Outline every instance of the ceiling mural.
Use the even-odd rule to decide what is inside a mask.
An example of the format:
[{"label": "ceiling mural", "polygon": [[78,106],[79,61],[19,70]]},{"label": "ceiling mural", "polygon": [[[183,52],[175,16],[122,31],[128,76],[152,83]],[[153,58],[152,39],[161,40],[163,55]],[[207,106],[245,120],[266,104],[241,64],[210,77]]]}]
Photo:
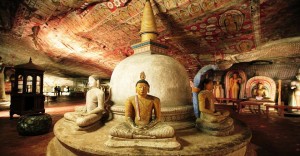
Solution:
[{"label": "ceiling mural", "polygon": [[298,36],[300,35],[299,27],[300,25],[300,21],[295,19],[299,19],[300,11],[300,5],[299,1],[295,0],[291,0],[287,3],[286,1],[278,0],[267,0],[269,1],[264,1],[260,6],[261,23],[262,41],[265,42],[272,40],[273,41],[283,38]]},{"label": "ceiling mural", "polygon": [[[20,39],[25,41],[29,47],[48,57],[53,64],[53,68],[60,64],[70,67],[80,75],[86,76],[96,72],[103,77],[108,78],[117,64],[127,57],[134,54],[131,45],[140,41],[139,35],[142,12],[145,0],[74,0],[70,1],[62,0],[22,0],[13,7],[5,13],[0,13],[1,17],[5,14],[10,14],[15,20],[7,20],[0,18],[1,23],[11,23],[11,32]],[[269,41],[278,40],[285,38],[299,36],[299,21],[294,20],[299,16],[299,4],[294,0],[287,1],[276,0],[151,0],[156,19],[159,35],[157,41],[169,47],[165,54],[172,57],[184,65],[192,78],[201,67],[207,64],[213,64],[229,56],[251,52]],[[1,24],[0,28],[4,28],[5,24]],[[60,73],[68,73],[67,69]]]}]

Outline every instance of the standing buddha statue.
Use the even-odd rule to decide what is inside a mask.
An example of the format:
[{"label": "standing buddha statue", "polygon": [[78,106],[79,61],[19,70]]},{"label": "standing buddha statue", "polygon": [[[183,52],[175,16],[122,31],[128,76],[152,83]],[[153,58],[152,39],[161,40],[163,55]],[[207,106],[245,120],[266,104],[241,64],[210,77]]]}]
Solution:
[{"label": "standing buddha statue", "polygon": [[293,89],[294,90],[291,98],[290,105],[292,106],[296,106],[300,107],[300,71],[296,76],[297,80],[291,82],[291,89]]}]

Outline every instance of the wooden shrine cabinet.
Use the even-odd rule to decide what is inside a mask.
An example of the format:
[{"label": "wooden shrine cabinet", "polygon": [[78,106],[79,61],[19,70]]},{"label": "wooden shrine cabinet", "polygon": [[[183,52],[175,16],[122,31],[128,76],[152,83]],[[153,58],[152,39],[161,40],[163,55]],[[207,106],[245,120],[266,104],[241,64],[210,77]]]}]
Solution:
[{"label": "wooden shrine cabinet", "polygon": [[28,63],[15,66],[15,73],[12,84],[11,96],[10,115],[11,120],[14,114],[23,115],[27,114],[45,112],[44,105],[45,96],[43,94],[43,80],[44,70],[40,67],[32,63],[31,57]]}]

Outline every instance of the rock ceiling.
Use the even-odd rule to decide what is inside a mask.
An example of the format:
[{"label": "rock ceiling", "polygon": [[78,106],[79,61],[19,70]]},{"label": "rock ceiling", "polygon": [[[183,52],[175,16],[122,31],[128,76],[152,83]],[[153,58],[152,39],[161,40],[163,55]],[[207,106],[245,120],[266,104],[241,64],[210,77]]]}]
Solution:
[{"label": "rock ceiling", "polygon": [[[142,13],[145,0],[23,0],[5,0],[0,2],[0,27],[1,31],[0,48],[0,54],[5,64],[12,64],[25,63],[31,56],[34,62],[42,66],[50,73],[65,76],[86,76],[95,73],[105,78],[109,78],[114,68],[120,61],[134,53],[130,46],[140,41],[139,33]],[[192,78],[203,65],[229,60],[233,62],[248,61],[259,59],[274,59],[289,58],[289,62],[293,61],[299,63],[300,53],[300,23],[299,19],[300,13],[300,3],[296,0],[167,0],[153,0],[152,3],[159,33],[158,42],[165,44],[169,47],[165,54],[174,58],[184,65]]]}]

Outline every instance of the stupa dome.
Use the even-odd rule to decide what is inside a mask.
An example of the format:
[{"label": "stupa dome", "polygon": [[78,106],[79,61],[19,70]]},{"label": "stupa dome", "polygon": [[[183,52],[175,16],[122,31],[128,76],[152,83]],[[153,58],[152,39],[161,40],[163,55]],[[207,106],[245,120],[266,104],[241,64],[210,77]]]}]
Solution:
[{"label": "stupa dome", "polygon": [[125,59],[118,64],[114,70],[111,79],[111,85],[112,95],[111,99],[115,105],[124,105],[127,98],[136,94],[135,89],[136,82],[140,79],[140,73],[144,71],[146,75],[146,79],[150,85],[150,90],[149,94],[160,98],[162,107],[170,107],[186,105],[191,104],[191,89],[189,85],[189,80],[188,75],[185,69],[179,62],[172,58],[164,55],[144,53],[139,53],[141,54],[136,54]]},{"label": "stupa dome", "polygon": [[[165,55],[161,55],[161,53],[165,53],[167,47],[157,42],[156,43],[157,33],[155,21],[150,1],[146,1],[142,21],[140,34],[142,38],[141,42],[136,44],[132,45],[135,54],[125,59],[118,64],[114,70],[110,81],[111,89],[111,101],[115,104],[111,108],[115,118],[124,117],[125,102],[127,98],[136,94],[136,90],[135,88],[136,84],[140,79],[140,73],[144,72],[146,76],[146,80],[150,85],[150,90],[149,94],[158,97],[161,102],[161,108],[162,120],[172,122],[173,126],[181,128],[194,126],[190,122],[183,124],[179,122],[173,122],[176,121],[181,121],[185,122],[193,116],[192,110],[193,108],[191,102],[191,89],[189,85],[189,80],[188,75],[184,67],[177,61],[170,57]],[[178,124],[180,126],[175,126],[174,124]]]}]

